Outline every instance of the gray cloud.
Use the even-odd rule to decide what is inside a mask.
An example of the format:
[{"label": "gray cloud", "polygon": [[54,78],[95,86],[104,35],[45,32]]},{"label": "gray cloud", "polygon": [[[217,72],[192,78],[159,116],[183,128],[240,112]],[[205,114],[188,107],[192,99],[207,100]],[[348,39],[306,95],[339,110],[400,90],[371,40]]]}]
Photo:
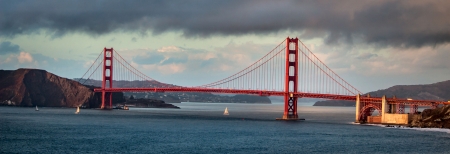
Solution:
[{"label": "gray cloud", "polygon": [[368,53],[365,53],[361,54],[355,58],[363,60],[365,60],[369,59],[373,57],[377,57],[379,55],[376,54]]},{"label": "gray cloud", "polygon": [[171,50],[179,50],[181,51],[163,52],[159,52],[156,50],[147,51],[146,53],[148,54],[144,55],[141,55],[133,57],[133,61],[137,63],[138,64],[152,64],[165,65],[172,64],[187,63],[189,59],[189,55],[196,54],[201,54],[206,52],[198,49],[185,48],[179,47],[173,47],[175,48]]},{"label": "gray cloud", "polygon": [[34,62],[34,67],[38,68],[39,69],[44,69],[55,74],[63,77],[67,77],[71,78],[72,77],[76,78],[77,77],[81,77],[81,75],[85,73],[86,69],[84,68],[80,69],[80,66],[83,66],[83,61],[74,60],[70,59],[55,59],[55,58],[44,55],[37,53],[39,54],[32,54],[33,59],[35,63]]},{"label": "gray cloud", "polygon": [[20,49],[19,45],[12,44],[12,43],[8,41],[5,41],[1,43],[0,46],[0,54],[14,53],[18,53],[20,50]]},{"label": "gray cloud", "polygon": [[35,33],[42,29],[48,30],[54,38],[69,33],[80,32],[95,36],[110,33],[116,31],[135,32],[145,36],[148,31],[155,35],[170,31],[181,31],[185,37],[207,37],[215,35],[234,35],[275,33],[286,30],[303,31],[307,38],[321,37],[326,39],[326,43],[338,43],[343,41],[350,44],[356,39],[362,39],[366,43],[384,46],[407,47],[418,47],[446,43],[450,41],[450,20],[446,19],[450,16],[450,2],[444,1],[425,1],[421,0],[399,1],[395,0],[377,1],[361,1],[357,0],[337,1],[268,1],[254,0],[242,1],[238,0],[220,1],[201,0],[195,1],[113,1],[93,1],[89,0],[57,1],[50,0],[44,1],[0,1],[0,36],[14,37],[15,35]]}]

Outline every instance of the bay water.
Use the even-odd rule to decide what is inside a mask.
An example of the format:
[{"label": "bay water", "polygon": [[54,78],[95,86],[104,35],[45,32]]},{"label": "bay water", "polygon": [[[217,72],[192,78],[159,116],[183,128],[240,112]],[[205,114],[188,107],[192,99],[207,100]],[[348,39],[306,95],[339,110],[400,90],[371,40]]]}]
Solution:
[{"label": "bay water", "polygon": [[[355,107],[316,107],[309,104],[299,104],[299,117],[307,120],[294,122],[286,121],[275,121],[283,115],[283,104],[245,104],[223,103],[200,103],[185,102],[173,104],[182,109],[144,108],[130,108],[130,110],[109,110],[81,109],[79,114],[75,114],[75,108],[58,108],[42,107],[36,112],[34,108],[18,107],[0,107],[0,153],[209,153],[355,153],[450,153],[450,131],[446,129],[398,128],[391,128],[374,125],[364,125],[354,124],[355,114]],[[230,115],[224,117],[223,112],[227,107]]]}]

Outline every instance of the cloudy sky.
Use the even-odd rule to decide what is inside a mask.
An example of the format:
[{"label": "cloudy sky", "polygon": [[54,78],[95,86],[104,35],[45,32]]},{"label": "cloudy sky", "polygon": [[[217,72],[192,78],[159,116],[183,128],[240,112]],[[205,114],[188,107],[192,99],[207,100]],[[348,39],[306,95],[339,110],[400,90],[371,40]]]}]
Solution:
[{"label": "cloudy sky", "polygon": [[201,85],[219,80],[244,68],[267,53],[287,37],[297,37],[302,41],[332,69],[343,78],[363,92],[387,88],[394,85],[425,84],[433,83],[450,79],[450,2],[443,0],[408,0],[402,1],[390,0],[368,1],[351,0],[329,1],[316,0],[302,1],[227,0],[223,1],[199,0],[143,1],[43,0],[38,1],[32,0],[0,0],[0,69],[37,68],[46,70],[63,77],[72,78],[80,78],[104,47],[112,47],[142,72],[153,78],[164,82],[187,86]]}]

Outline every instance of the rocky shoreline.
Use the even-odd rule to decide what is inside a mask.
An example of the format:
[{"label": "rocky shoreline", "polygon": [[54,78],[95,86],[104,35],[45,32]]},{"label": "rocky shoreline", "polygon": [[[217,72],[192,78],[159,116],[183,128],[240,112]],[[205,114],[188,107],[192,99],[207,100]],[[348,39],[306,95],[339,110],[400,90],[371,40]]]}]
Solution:
[{"label": "rocky shoreline", "polygon": [[450,129],[450,105],[446,105],[435,109],[425,109],[422,113],[413,115],[410,124],[411,127],[428,128],[448,128]]}]

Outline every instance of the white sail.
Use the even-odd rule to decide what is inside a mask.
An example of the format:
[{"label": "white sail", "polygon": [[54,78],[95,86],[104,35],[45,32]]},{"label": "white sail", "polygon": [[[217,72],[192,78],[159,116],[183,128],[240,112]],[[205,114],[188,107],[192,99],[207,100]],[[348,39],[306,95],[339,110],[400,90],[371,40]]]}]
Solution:
[{"label": "white sail", "polygon": [[229,113],[227,107],[226,108],[223,114],[225,115],[229,115]]},{"label": "white sail", "polygon": [[38,106],[37,108],[37,104],[36,107],[35,111],[39,111]]},{"label": "white sail", "polygon": [[80,111],[78,106],[77,109],[75,113],[76,114],[78,114]]}]

